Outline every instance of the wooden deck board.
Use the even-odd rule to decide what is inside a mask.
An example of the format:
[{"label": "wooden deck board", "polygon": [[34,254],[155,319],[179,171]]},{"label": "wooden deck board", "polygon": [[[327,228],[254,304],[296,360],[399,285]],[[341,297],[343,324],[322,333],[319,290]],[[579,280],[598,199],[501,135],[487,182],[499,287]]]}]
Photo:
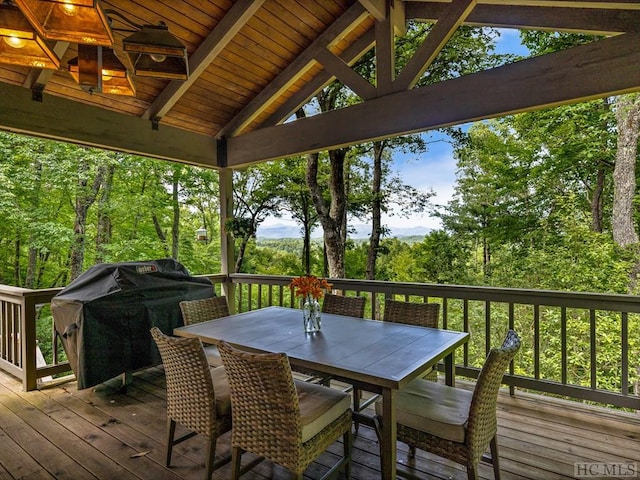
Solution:
[{"label": "wooden deck board", "polygon": [[[22,392],[20,383],[14,378],[0,371],[0,479],[38,480],[43,479],[149,479],[198,480],[203,477],[206,440],[198,436],[175,447],[171,467],[164,467],[165,448],[166,398],[164,374],[161,368],[152,368],[134,374],[132,383],[123,389],[119,378],[78,392],[75,381],[33,392]],[[514,398],[501,391],[498,412],[500,459],[503,480],[552,479],[564,480],[573,478],[574,462],[631,462],[640,459],[640,414],[592,407],[520,392]],[[417,477],[431,480],[466,479],[464,468],[439,457],[418,450],[415,458],[409,458],[407,445],[398,443],[398,468],[412,473]],[[353,480],[374,480],[380,479],[378,449],[375,432],[362,425],[354,440],[352,475]],[[337,442],[304,472],[308,480],[319,478],[343,452],[341,443]],[[243,476],[243,480],[261,480],[289,478],[281,467],[264,462]],[[230,438],[228,433],[218,441],[217,455],[228,455]],[[230,475],[230,466],[226,465],[214,472],[214,480],[227,480]],[[480,479],[494,479],[490,465],[480,464]]]}]

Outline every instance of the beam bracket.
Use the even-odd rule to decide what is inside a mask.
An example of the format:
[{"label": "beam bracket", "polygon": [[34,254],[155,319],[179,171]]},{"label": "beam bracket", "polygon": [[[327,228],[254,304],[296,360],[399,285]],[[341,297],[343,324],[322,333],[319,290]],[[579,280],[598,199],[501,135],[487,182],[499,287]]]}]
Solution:
[{"label": "beam bracket", "polygon": [[40,83],[36,83],[31,87],[32,95],[32,101],[38,102],[41,103],[43,102],[43,93],[45,86],[44,84]]}]

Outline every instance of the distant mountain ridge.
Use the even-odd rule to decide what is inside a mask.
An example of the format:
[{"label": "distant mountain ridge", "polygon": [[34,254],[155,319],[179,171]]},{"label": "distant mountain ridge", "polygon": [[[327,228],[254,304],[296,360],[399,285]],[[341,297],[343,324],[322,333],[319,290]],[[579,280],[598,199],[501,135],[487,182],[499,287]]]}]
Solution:
[{"label": "distant mountain ridge", "polygon": [[[288,224],[277,224],[264,227],[259,227],[256,235],[258,239],[274,239],[301,238],[302,236],[299,226]],[[390,227],[391,233],[389,237],[423,236],[429,233],[431,229],[427,227],[419,226],[411,227]],[[370,226],[363,224],[349,226],[357,232],[350,235],[351,238],[358,239],[367,239],[370,235]],[[315,229],[312,235],[313,238],[322,238],[322,233],[320,229]]]}]

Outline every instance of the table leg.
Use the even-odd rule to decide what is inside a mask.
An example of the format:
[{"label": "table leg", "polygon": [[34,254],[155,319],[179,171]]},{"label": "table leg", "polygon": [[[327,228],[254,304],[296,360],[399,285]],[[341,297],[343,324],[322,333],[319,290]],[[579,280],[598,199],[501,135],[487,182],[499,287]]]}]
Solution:
[{"label": "table leg", "polygon": [[382,435],[380,452],[381,456],[381,474],[383,480],[394,480],[396,477],[396,452],[397,436],[396,413],[395,403],[397,390],[393,389],[384,388],[382,392],[383,409]]},{"label": "table leg", "polygon": [[453,351],[447,356],[446,356],[444,360],[445,364],[445,379],[446,385],[451,386],[451,387],[455,386],[455,352]]}]

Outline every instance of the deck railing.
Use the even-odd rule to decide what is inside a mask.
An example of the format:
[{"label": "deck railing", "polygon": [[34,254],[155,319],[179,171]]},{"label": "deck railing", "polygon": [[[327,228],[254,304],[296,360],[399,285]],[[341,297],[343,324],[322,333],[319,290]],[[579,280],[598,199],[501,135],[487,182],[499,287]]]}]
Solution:
[{"label": "deck railing", "polygon": [[[631,409],[640,410],[638,379],[640,363],[640,297],[635,296],[481,287],[336,279],[332,279],[333,288],[347,295],[359,295],[367,297],[366,317],[380,320],[386,298],[440,303],[440,328],[471,332],[471,340],[457,356],[456,374],[475,379],[489,349],[500,343],[507,329],[514,328],[522,337],[523,347],[504,379],[514,392],[517,388]],[[22,379],[24,390],[32,390],[43,384],[43,379],[71,371],[59,341],[56,337],[48,307],[51,299],[61,289],[31,290],[0,285],[0,368]],[[288,286],[292,277],[236,274],[227,277],[220,275],[207,275],[219,295],[225,283],[228,291],[235,291],[233,309],[238,312],[274,305],[298,307],[298,303]],[[46,353],[46,365],[38,365],[36,358],[40,346]],[[41,345],[37,344],[38,331]]]},{"label": "deck railing", "polygon": [[[499,346],[508,328],[515,329],[523,339],[523,348],[503,380],[513,389],[518,388],[636,410],[640,410],[638,383],[640,363],[640,296],[603,294],[413,283],[406,283],[337,279],[329,279],[334,288],[346,294],[368,297],[366,317],[380,320],[385,298],[441,303],[440,328],[471,332],[471,339],[456,359],[456,374],[475,379],[490,347]],[[244,311],[271,305],[298,306],[288,287],[291,277],[233,274],[230,278],[235,285],[236,311]]]}]

